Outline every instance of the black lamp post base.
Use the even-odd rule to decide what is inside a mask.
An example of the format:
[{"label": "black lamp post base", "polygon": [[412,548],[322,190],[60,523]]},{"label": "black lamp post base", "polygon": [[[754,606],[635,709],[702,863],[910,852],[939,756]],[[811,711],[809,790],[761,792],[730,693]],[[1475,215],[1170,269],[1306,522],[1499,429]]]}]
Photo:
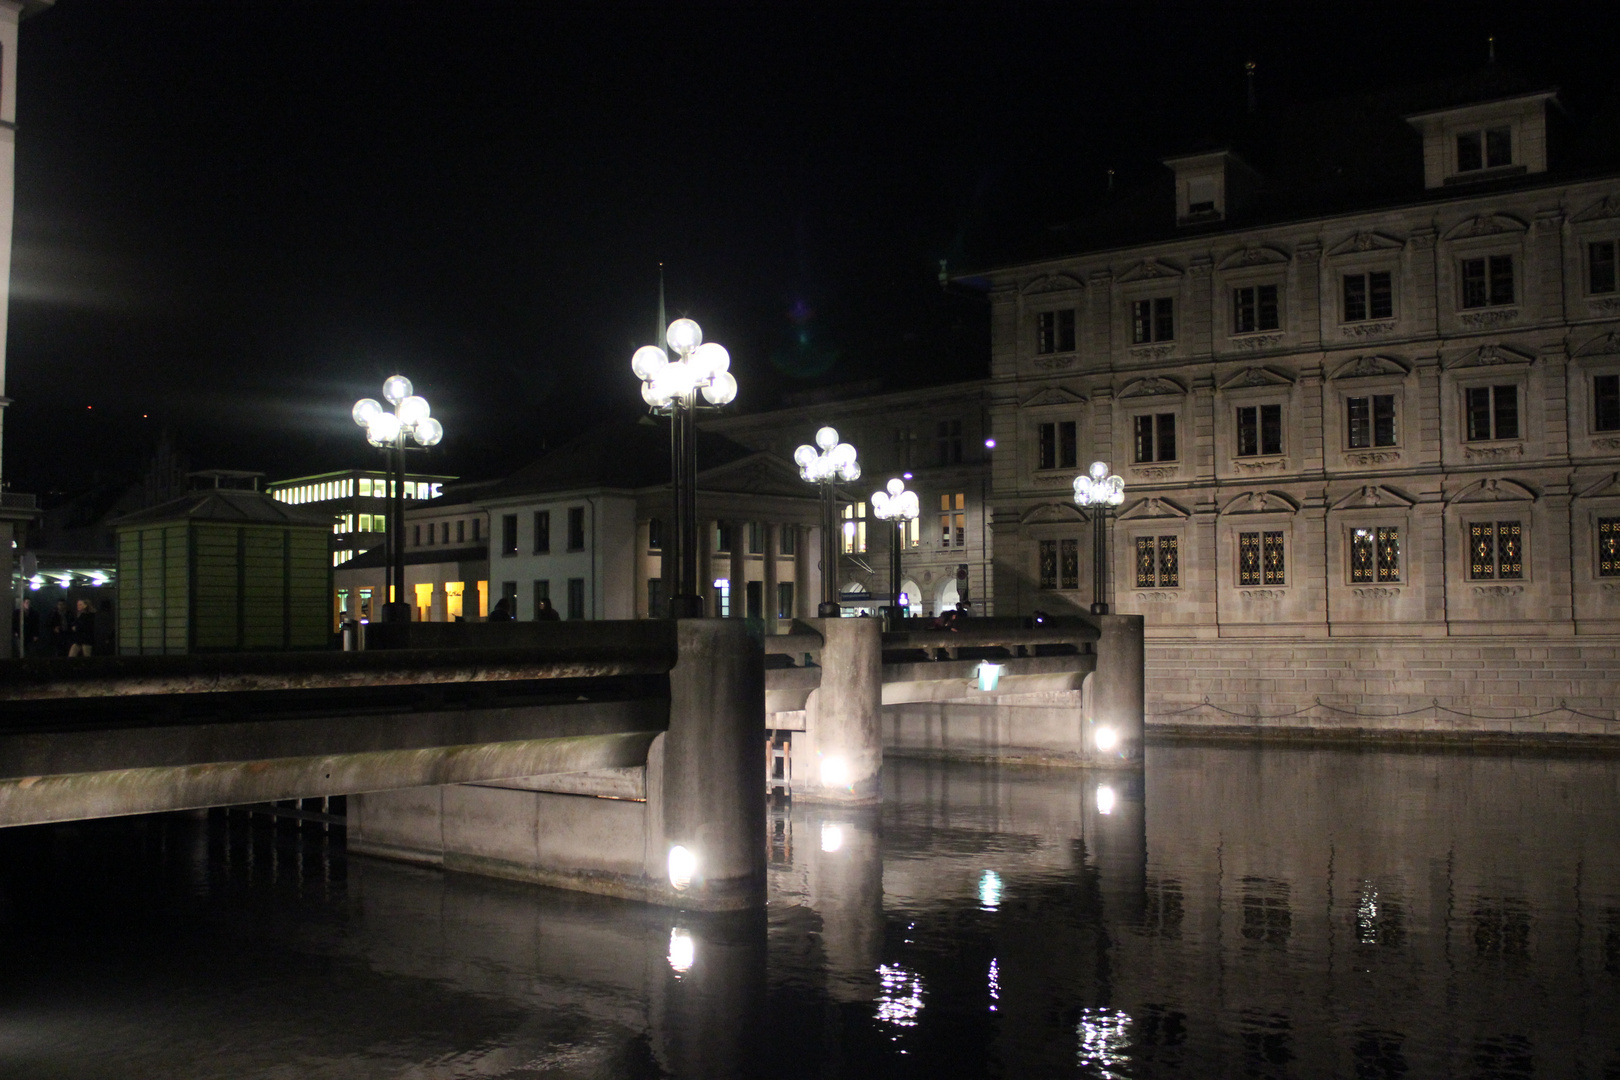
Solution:
[{"label": "black lamp post base", "polygon": [[1096,602],[1091,605],[1090,609],[1090,613],[1094,615],[1107,615],[1109,612],[1109,604],[1101,602]]},{"label": "black lamp post base", "polygon": [[703,618],[703,598],[698,595],[676,595],[669,598],[669,617],[673,619],[690,618]]},{"label": "black lamp post base", "polygon": [[380,621],[387,623],[407,623],[412,621],[412,605],[407,602],[385,602],[380,607]]},{"label": "black lamp post base", "polygon": [[841,617],[841,608],[838,602],[824,601],[818,605],[818,618],[836,618]]}]

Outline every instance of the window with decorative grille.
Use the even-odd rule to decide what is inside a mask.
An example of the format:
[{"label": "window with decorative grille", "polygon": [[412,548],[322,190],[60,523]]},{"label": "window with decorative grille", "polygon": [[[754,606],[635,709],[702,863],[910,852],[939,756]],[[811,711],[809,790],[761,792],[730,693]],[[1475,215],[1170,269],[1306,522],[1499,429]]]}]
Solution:
[{"label": "window with decorative grille", "polygon": [[1135,539],[1135,588],[1179,588],[1179,537],[1173,536],[1140,536]]},{"label": "window with decorative grille", "polygon": [[1388,583],[1401,581],[1400,558],[1400,531],[1398,526],[1372,526],[1352,529],[1350,545],[1350,579],[1352,583]]},{"label": "window with decorative grille", "polygon": [[1522,526],[1520,521],[1498,521],[1472,522],[1468,525],[1470,549],[1469,578],[1477,580],[1515,580],[1523,578]]}]

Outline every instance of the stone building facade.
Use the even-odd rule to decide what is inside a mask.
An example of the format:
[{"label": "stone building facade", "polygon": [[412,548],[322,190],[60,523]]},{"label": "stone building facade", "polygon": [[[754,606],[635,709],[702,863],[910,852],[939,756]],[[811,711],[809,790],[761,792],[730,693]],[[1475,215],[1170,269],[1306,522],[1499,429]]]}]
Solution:
[{"label": "stone building facade", "polygon": [[1447,662],[1444,680],[1424,679],[1425,640],[1475,638],[1533,657],[1530,642],[1571,642],[1588,671],[1611,668],[1620,615],[1620,309],[1614,258],[1620,241],[1620,175],[1551,171],[1546,133],[1551,94],[1536,93],[1405,116],[1422,145],[1423,189],[1364,208],[1270,220],[1255,200],[1256,173],[1229,150],[1166,161],[1176,173],[1176,201],[1151,239],[1004,267],[977,277],[992,302],[990,413],[994,593],[999,614],[1085,605],[1091,601],[1090,522],[1071,500],[1071,479],[1092,458],[1109,461],[1127,484],[1109,547],[1110,598],[1116,610],[1145,613],[1154,656],[1179,659],[1149,680],[1167,713],[1210,699],[1256,714],[1330,699],[1352,703],[1370,693],[1364,679],[1326,677],[1284,693],[1291,655],[1278,660],[1283,680],[1265,688],[1234,674],[1252,645],[1291,650],[1313,642],[1345,642],[1317,657],[1342,675],[1366,667],[1375,648],[1408,639],[1401,675],[1371,694],[1388,710],[1443,699],[1547,709],[1576,698],[1612,717],[1600,686],[1531,672],[1497,695],[1465,691]]}]

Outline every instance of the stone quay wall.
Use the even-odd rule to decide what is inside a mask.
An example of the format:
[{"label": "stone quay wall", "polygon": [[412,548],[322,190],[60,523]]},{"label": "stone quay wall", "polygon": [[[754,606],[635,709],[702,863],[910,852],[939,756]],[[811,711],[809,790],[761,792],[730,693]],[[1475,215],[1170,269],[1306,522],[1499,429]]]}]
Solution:
[{"label": "stone quay wall", "polygon": [[1474,741],[1496,737],[1522,742],[1522,736],[1543,736],[1556,741],[1620,743],[1620,637],[1510,640],[1494,636],[1417,640],[1207,641],[1150,640],[1147,650],[1146,722],[1149,733],[1177,735],[1222,734],[1399,739],[1420,737]]}]

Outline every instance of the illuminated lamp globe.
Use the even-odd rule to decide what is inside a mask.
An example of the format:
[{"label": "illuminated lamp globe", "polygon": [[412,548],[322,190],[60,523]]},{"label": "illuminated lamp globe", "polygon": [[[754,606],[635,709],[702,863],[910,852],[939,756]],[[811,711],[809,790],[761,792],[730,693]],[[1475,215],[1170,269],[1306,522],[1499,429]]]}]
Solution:
[{"label": "illuminated lamp globe", "polygon": [[690,319],[682,318],[674,321],[668,326],[666,333],[667,344],[672,351],[684,355],[694,351],[702,342],[702,333],[698,324]]},{"label": "illuminated lamp globe", "polygon": [[1092,481],[1100,483],[1106,479],[1108,475],[1108,466],[1105,462],[1099,461],[1094,461],[1089,468],[1088,473]]},{"label": "illuminated lamp globe", "polygon": [[671,399],[655,381],[644,381],[641,390],[644,401],[651,407],[655,409],[661,409],[667,407],[670,403]]},{"label": "illuminated lamp globe", "polygon": [[809,445],[801,445],[796,449],[793,461],[803,469],[807,469],[816,459],[818,455],[815,448]]},{"label": "illuminated lamp globe", "polygon": [[413,395],[407,397],[399,403],[396,412],[402,424],[408,427],[413,427],[430,416],[431,412],[428,401],[420,396]]},{"label": "illuminated lamp globe", "polygon": [[431,447],[442,441],[444,430],[442,424],[436,419],[429,417],[418,422],[414,427],[413,436],[417,443],[425,447]]},{"label": "illuminated lamp globe", "polygon": [[387,412],[380,412],[373,418],[368,426],[369,435],[372,441],[383,444],[391,443],[399,436],[402,426],[400,420],[395,414]]},{"label": "illuminated lamp globe", "polygon": [[374,399],[368,398],[363,398],[355,403],[352,412],[352,417],[359,426],[369,427],[373,418],[383,411],[380,403]]},{"label": "illuminated lamp globe", "polygon": [[722,346],[713,342],[707,342],[697,347],[693,352],[689,361],[699,373],[699,377],[716,376],[729,370],[730,362],[729,352]]},{"label": "illuminated lamp globe", "polygon": [[904,490],[904,485],[902,479],[894,478],[887,483],[886,487],[889,494],[896,497],[900,496]]},{"label": "illuminated lamp globe", "polygon": [[402,375],[395,375],[387,379],[384,384],[384,398],[391,404],[396,406],[414,393],[411,381]]},{"label": "illuminated lamp globe", "polygon": [[657,373],[669,364],[669,358],[663,350],[656,346],[649,345],[637,349],[632,358],[632,370],[636,377],[645,382],[654,378]]},{"label": "illuminated lamp globe", "polygon": [[815,437],[816,445],[824,451],[833,449],[839,442],[837,430],[827,425],[818,430]]},{"label": "illuminated lamp globe", "polygon": [[861,467],[858,463],[853,461],[839,469],[839,474],[844,481],[852,482],[857,480],[861,477],[862,473]]},{"label": "illuminated lamp globe", "polygon": [[715,374],[709,384],[704,386],[702,392],[705,399],[712,405],[721,406],[728,404],[735,399],[738,387],[735,377],[728,372],[723,370]]},{"label": "illuminated lamp globe", "polygon": [[857,455],[855,448],[850,444],[841,442],[834,446],[828,455],[830,462],[836,466],[842,467],[855,462]]}]

